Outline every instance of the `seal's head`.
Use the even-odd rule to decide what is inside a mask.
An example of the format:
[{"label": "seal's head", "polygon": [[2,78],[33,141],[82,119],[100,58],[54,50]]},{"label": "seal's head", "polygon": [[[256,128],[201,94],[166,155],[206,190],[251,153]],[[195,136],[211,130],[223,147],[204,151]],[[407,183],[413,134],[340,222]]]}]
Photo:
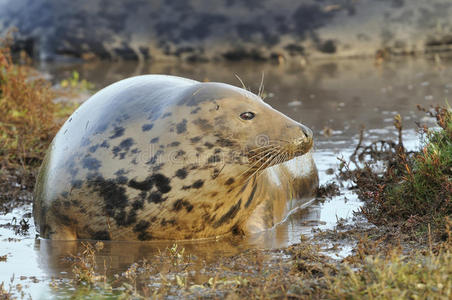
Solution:
[{"label": "seal's head", "polygon": [[194,90],[193,95],[197,100],[197,107],[195,111],[198,118],[194,120],[190,129],[190,133],[196,132],[206,140],[210,140],[217,149],[217,157],[209,159],[216,161],[222,161],[226,164],[241,168],[243,174],[251,174],[263,170],[268,167],[281,163],[306,153],[313,147],[313,135],[311,130],[274,109],[255,94],[241,89],[218,83],[202,83]]}]

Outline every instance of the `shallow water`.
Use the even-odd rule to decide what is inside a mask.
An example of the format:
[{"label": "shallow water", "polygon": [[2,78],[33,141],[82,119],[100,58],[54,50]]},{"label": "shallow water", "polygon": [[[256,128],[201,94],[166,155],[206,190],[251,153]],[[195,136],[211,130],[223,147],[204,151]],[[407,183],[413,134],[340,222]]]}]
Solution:
[{"label": "shallow water", "polygon": [[[337,62],[317,62],[303,66],[299,63],[278,65],[258,63],[221,63],[199,64],[174,63],[142,64],[127,62],[77,64],[73,63],[41,64],[36,67],[50,75],[54,83],[70,76],[73,70],[78,70],[82,77],[95,84],[96,90],[123,78],[140,74],[159,73],[177,75],[198,80],[220,81],[240,86],[236,73],[252,91],[257,92],[264,72],[265,101],[277,109],[312,129],[316,139],[314,157],[319,171],[320,183],[324,184],[335,177],[331,171],[337,171],[338,156],[347,157],[354,151],[361,126],[366,126],[366,138],[372,140],[396,137],[392,124],[394,114],[402,114],[406,131],[405,145],[413,149],[419,146],[414,121],[424,116],[416,110],[416,104],[428,105],[436,103],[443,104],[452,90],[451,62],[425,59],[403,58],[377,65],[371,60],[345,60]],[[360,204],[355,194],[343,186],[340,195],[324,202],[315,200],[306,207],[294,211],[283,223],[268,231],[245,238],[227,238],[179,243],[189,252],[203,258],[207,261],[238,253],[250,248],[277,248],[300,242],[300,235],[310,235],[314,228],[333,228],[339,219],[353,217],[353,211],[359,210]],[[0,256],[7,254],[7,262],[0,261],[0,280],[8,286],[13,275],[12,285],[22,284],[26,294],[30,293],[35,298],[46,298],[52,292],[49,286],[52,277],[71,277],[71,261],[65,258],[80,251],[80,242],[55,242],[44,240],[35,240],[35,230],[33,224],[26,235],[18,235],[8,226],[0,226]],[[99,259],[107,259],[110,273],[122,272],[132,263],[144,257],[151,261],[159,249],[163,249],[172,244],[160,242],[140,243],[106,242]],[[8,215],[0,215],[0,224],[11,223],[14,217],[18,220],[31,211],[31,206],[14,209]],[[346,247],[336,253],[339,257],[347,255],[350,247]]]}]

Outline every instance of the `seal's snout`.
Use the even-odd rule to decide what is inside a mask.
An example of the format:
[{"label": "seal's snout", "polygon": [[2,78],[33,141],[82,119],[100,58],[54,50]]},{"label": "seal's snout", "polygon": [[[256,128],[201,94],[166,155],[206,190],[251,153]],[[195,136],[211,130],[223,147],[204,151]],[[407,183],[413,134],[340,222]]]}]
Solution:
[{"label": "seal's snout", "polygon": [[292,141],[290,149],[292,153],[293,158],[294,157],[302,155],[306,153],[312,148],[313,144],[313,134],[312,130],[305,126],[300,124],[299,127],[299,132],[296,137],[292,139]]}]

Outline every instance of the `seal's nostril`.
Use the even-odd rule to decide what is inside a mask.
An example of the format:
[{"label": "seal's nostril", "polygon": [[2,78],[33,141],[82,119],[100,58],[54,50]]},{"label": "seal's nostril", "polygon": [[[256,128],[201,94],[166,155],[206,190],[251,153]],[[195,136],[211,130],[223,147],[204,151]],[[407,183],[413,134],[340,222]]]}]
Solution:
[{"label": "seal's nostril", "polygon": [[308,138],[312,137],[312,131],[308,128],[302,125],[301,127],[300,125],[300,128],[304,137],[304,138]]}]

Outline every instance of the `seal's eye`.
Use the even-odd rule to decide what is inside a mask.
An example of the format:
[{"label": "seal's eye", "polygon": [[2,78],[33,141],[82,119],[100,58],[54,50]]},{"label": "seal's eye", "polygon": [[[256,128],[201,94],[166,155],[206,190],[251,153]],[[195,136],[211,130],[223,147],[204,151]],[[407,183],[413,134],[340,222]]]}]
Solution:
[{"label": "seal's eye", "polygon": [[240,114],[240,117],[244,120],[250,120],[254,118],[255,117],[255,113],[251,112],[244,112]]}]

